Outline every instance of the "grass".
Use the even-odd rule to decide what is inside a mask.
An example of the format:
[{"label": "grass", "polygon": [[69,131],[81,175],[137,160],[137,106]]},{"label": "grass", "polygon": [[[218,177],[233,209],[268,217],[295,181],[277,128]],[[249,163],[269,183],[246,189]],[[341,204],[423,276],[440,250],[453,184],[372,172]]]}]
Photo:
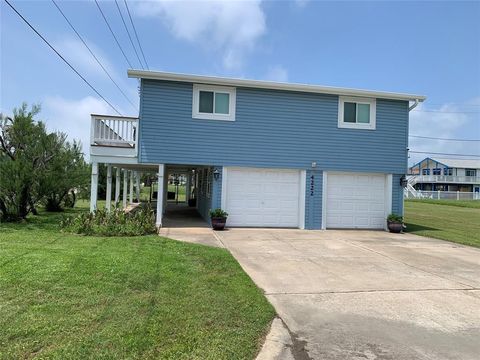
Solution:
[{"label": "grass", "polygon": [[180,242],[155,236],[101,238],[63,234],[57,229],[61,215],[42,214],[29,218],[26,223],[0,224],[0,359],[40,358],[59,359],[115,359],[119,358],[140,359],[251,359],[255,357],[275,311],[227,250]]},{"label": "grass", "polygon": [[480,201],[462,201],[422,200],[418,201],[414,200],[407,200],[405,203],[405,221],[407,225],[407,232],[413,233],[419,235],[441,239],[471,246],[480,247]]},{"label": "grass", "polygon": [[[179,185],[178,188],[178,201],[181,202],[185,202],[186,200],[186,186],[184,185]],[[176,185],[169,184],[168,187],[168,191],[171,192],[176,192]],[[168,200],[173,202],[176,200]]]}]

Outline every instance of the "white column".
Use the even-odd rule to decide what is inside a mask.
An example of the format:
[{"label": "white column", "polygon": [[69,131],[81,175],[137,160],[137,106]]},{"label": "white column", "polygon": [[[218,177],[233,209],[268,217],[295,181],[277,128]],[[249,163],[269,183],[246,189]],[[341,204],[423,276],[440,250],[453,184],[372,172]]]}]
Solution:
[{"label": "white column", "polygon": [[136,194],[137,202],[140,203],[140,172],[136,171],[135,173],[136,183]]},{"label": "white column", "polygon": [[112,182],[112,167],[109,163],[109,165],[107,165],[107,177],[106,196],[106,210],[109,211],[111,210],[111,202]]},{"label": "white column", "polygon": [[165,168],[164,164],[159,164],[159,169],[157,175],[158,183],[157,194],[156,225],[159,229],[162,225],[163,210],[164,194],[164,176]]},{"label": "white column", "polygon": [[117,167],[116,169],[116,173],[115,180],[116,181],[115,186],[115,207],[117,207],[119,203],[120,199],[120,191],[121,181],[120,176],[121,178],[120,168]]},{"label": "white column", "polygon": [[191,179],[191,172],[189,171],[186,175],[186,201],[187,205],[190,198]]},{"label": "white column", "polygon": [[96,210],[97,206],[98,181],[98,163],[94,162],[92,163],[91,184],[90,205],[90,212],[94,212]]},{"label": "white column", "polygon": [[127,206],[127,202],[128,188],[127,190],[128,182],[128,170],[126,169],[122,170],[124,171],[123,178],[124,178],[123,191],[123,208],[124,210]]},{"label": "white column", "polygon": [[133,203],[133,199],[134,183],[134,171],[130,171],[130,176],[129,199],[129,203],[131,204]]}]

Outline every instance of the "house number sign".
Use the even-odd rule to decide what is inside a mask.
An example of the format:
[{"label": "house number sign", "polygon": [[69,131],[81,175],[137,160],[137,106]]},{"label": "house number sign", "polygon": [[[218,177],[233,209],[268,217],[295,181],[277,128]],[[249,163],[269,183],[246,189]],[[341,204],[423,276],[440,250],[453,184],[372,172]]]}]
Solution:
[{"label": "house number sign", "polygon": [[310,180],[310,196],[314,196],[314,175],[311,175]]}]

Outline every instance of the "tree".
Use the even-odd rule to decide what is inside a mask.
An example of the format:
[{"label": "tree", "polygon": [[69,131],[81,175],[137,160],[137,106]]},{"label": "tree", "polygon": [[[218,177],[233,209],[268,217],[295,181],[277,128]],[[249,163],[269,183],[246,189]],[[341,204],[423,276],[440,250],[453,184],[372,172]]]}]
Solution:
[{"label": "tree", "polygon": [[[15,220],[24,219],[31,212],[36,213],[36,205],[50,196],[57,199],[63,192],[67,182],[70,182],[69,189],[77,185],[79,177],[75,171],[71,172],[67,171],[70,166],[80,171],[84,162],[77,143],[71,145],[66,142],[66,135],[61,133],[47,133],[45,126],[41,121],[35,122],[34,118],[40,111],[40,106],[34,105],[27,111],[27,104],[23,103],[21,107],[13,110],[13,118],[1,115],[0,126],[0,215],[2,220]],[[55,191],[56,195],[52,195]]]}]

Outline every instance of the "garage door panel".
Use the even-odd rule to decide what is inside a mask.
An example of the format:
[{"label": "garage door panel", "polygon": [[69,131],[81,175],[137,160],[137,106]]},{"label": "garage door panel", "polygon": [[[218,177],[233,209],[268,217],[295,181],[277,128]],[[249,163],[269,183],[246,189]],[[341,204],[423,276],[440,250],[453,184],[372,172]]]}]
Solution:
[{"label": "garage door panel", "polygon": [[228,225],[233,226],[299,227],[299,212],[300,172],[291,170],[265,169],[238,169],[227,168],[226,185],[226,210],[229,214]]},{"label": "garage door panel", "polygon": [[326,209],[326,226],[330,228],[383,228],[385,221],[385,206],[386,202],[385,193],[385,187],[386,179],[385,175],[369,174],[329,173],[327,178]]}]

